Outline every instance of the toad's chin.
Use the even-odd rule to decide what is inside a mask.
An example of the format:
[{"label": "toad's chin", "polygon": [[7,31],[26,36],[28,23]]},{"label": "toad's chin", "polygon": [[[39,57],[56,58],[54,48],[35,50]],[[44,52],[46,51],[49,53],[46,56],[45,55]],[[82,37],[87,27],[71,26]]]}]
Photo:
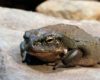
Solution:
[{"label": "toad's chin", "polygon": [[38,50],[36,50],[32,48],[32,50],[31,48],[29,52],[30,54],[30,55],[34,56],[41,60],[45,62],[53,62],[59,59],[60,59],[61,56],[59,55],[66,54],[67,53],[67,49],[56,49],[56,51],[52,51],[54,50],[50,51]]},{"label": "toad's chin", "polygon": [[58,55],[58,53],[54,53],[46,52],[30,52],[31,55],[36,57],[41,60],[45,62],[53,62],[60,58]]}]

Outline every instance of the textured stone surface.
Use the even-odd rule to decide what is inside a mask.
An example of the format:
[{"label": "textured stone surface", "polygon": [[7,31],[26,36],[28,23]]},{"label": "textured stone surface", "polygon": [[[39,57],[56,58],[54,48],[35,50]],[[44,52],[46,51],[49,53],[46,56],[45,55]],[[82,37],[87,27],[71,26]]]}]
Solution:
[{"label": "textured stone surface", "polygon": [[0,80],[36,80],[70,80],[100,80],[100,68],[86,68],[82,67],[72,68],[59,69],[56,71],[52,71],[51,68],[53,67],[48,66],[48,67],[44,65],[38,66],[29,66],[21,63],[21,59],[20,54],[19,45],[22,40],[22,36],[25,30],[34,29],[39,28],[44,26],[53,24],[62,23],[70,24],[79,25],[79,27],[83,29],[87,32],[94,36],[99,37],[100,37],[100,23],[95,21],[80,21],[82,22],[72,21],[56,19],[52,17],[48,17],[41,14],[36,13],[32,12],[28,12],[19,10],[3,8],[0,8],[0,44]]},{"label": "textured stone surface", "polygon": [[95,1],[68,1],[65,0],[61,1],[47,1],[41,4],[37,7],[37,11],[41,13],[45,13],[44,14],[56,17],[68,19],[73,19],[78,20],[87,19],[91,20],[92,19],[96,20],[100,20],[100,3]]},{"label": "textured stone surface", "polygon": [[26,30],[35,29],[48,25],[60,23],[69,24],[79,25],[79,27],[83,29],[90,34],[92,34],[94,36],[99,36],[100,38],[100,30],[99,32],[100,28],[100,23],[98,21],[90,20],[92,21],[84,20],[79,22],[77,21],[71,21],[63,19],[57,19],[53,17],[49,17],[38,13],[33,12],[29,12],[20,10],[13,9],[3,8],[0,7],[0,12],[1,10],[0,15],[0,26],[5,27],[3,28],[8,28],[9,30],[9,28],[13,30],[25,31]]}]

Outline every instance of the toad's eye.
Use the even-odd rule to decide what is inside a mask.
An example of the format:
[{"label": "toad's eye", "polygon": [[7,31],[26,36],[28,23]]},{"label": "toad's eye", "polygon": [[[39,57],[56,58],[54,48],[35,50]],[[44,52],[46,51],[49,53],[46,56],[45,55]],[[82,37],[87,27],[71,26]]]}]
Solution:
[{"label": "toad's eye", "polygon": [[53,37],[47,37],[46,42],[51,43],[54,41]]}]

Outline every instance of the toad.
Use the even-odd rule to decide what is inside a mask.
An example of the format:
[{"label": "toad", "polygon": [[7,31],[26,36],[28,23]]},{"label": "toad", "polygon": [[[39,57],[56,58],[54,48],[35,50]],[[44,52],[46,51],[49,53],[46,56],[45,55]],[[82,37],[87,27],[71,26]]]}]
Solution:
[{"label": "toad", "polygon": [[54,25],[50,25],[39,29],[37,29],[26,31],[23,37],[24,39],[25,40],[21,42],[20,47],[22,59],[22,61],[27,63],[28,64],[33,63],[31,62],[37,61],[37,62],[41,61],[45,63],[54,63],[54,65],[53,69],[56,69],[58,66],[63,65],[66,67],[75,66],[94,66],[99,63],[100,63],[100,44],[94,37],[87,33],[83,30],[78,27],[73,25],[63,24],[58,24]]}]

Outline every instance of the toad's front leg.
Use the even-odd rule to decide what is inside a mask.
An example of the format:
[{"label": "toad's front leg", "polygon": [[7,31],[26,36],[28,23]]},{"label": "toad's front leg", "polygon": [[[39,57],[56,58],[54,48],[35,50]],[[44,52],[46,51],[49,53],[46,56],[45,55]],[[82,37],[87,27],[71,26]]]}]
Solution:
[{"label": "toad's front leg", "polygon": [[30,52],[28,50],[28,43],[27,45],[25,41],[23,41],[22,43],[21,41],[20,48],[22,60],[23,63],[32,64],[32,60],[33,58],[31,54],[30,56]]},{"label": "toad's front leg", "polygon": [[26,44],[25,41],[21,42],[20,47],[21,54],[22,60],[23,63],[27,62],[25,63],[30,63],[31,59],[30,61],[30,56],[27,50]]},{"label": "toad's front leg", "polygon": [[56,64],[53,68],[53,70],[57,69],[59,67],[69,67],[76,66],[81,58],[82,58],[83,53],[78,49],[73,49],[69,51],[65,51],[66,50],[68,49],[65,49],[64,51],[63,57],[62,55],[58,63],[59,64]]},{"label": "toad's front leg", "polygon": [[66,66],[65,67],[75,66],[79,65],[77,66],[82,66],[87,67],[94,66],[98,63],[90,57],[86,55],[87,56],[84,56],[84,52],[81,51],[81,49],[72,49],[74,50],[70,50],[62,59],[62,63]]},{"label": "toad's front leg", "polygon": [[82,55],[83,55],[82,51],[78,49],[74,49],[69,51],[68,52],[66,55],[65,54],[63,58],[62,59],[62,63],[66,66],[64,67],[76,66],[80,60],[81,58],[82,60]]}]

